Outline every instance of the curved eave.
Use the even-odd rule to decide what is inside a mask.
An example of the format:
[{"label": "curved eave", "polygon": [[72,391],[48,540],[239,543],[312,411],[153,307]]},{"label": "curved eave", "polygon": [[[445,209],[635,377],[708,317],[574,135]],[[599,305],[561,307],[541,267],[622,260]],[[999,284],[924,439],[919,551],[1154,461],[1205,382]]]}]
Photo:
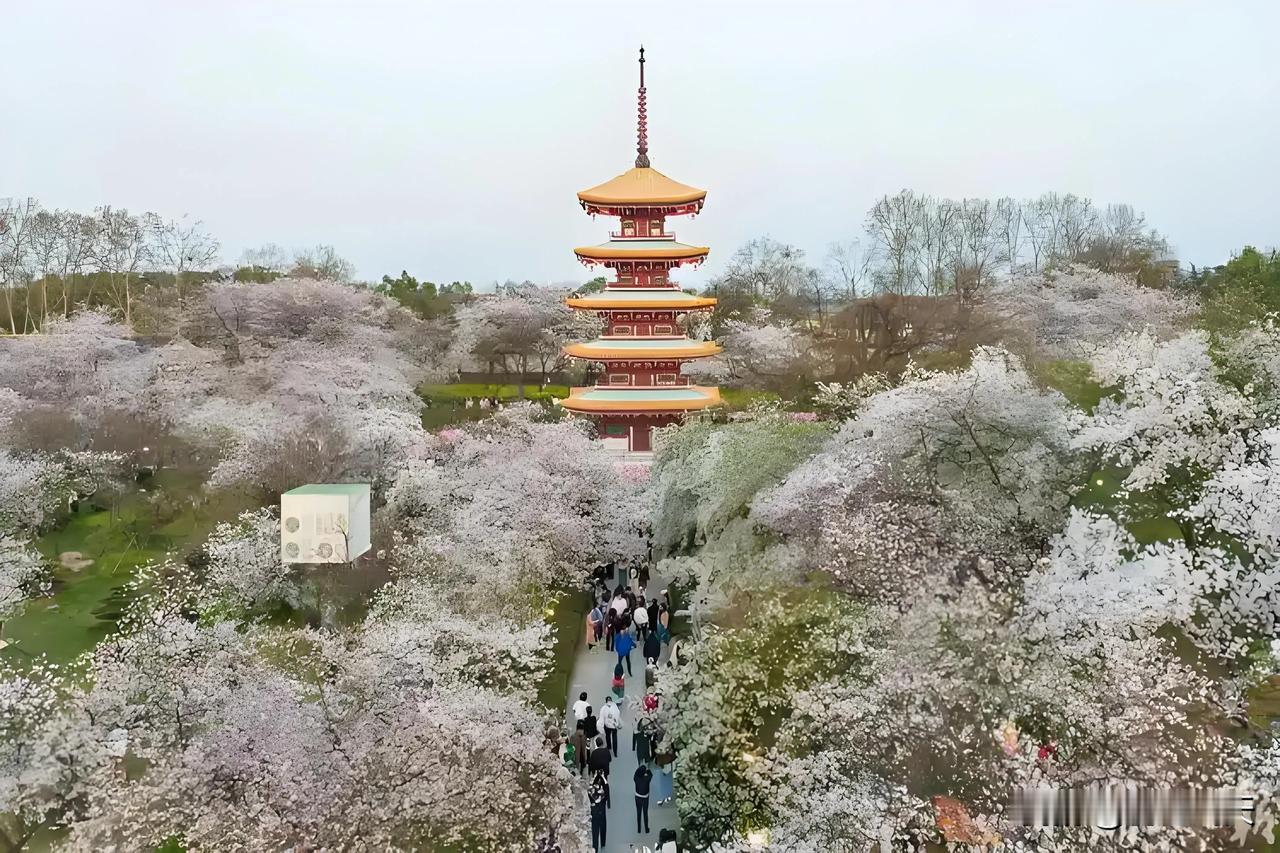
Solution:
[{"label": "curved eave", "polygon": [[651,167],[635,167],[603,183],[577,193],[577,198],[584,204],[614,207],[648,207],[670,205],[683,205],[698,202],[704,199],[708,191],[680,183]]},{"label": "curved eave", "polygon": [[706,190],[694,190],[690,192],[650,196],[611,196],[587,190],[577,193],[578,200],[584,204],[611,208],[626,207],[658,207],[684,205],[704,201],[707,194]]},{"label": "curved eave", "polygon": [[566,304],[571,308],[587,310],[608,309],[638,309],[659,311],[663,310],[686,311],[713,308],[718,300],[714,298],[690,296],[683,300],[647,300],[642,297],[604,297],[600,298],[580,297],[566,299]]},{"label": "curved eave", "polygon": [[639,412],[652,413],[697,411],[717,406],[722,404],[718,387],[688,386],[688,390],[700,392],[700,398],[690,399],[652,400],[637,399],[631,400],[592,400],[588,395],[594,388],[572,388],[569,396],[560,400],[559,404],[569,411],[585,414],[602,414],[622,412]]},{"label": "curved eave", "polygon": [[582,343],[573,343],[564,346],[562,351],[567,355],[576,358],[595,361],[666,360],[698,359],[717,355],[724,349],[713,342],[691,341],[687,347],[618,347],[592,346]]},{"label": "curved eave", "polygon": [[691,246],[648,249],[631,249],[594,246],[574,248],[575,255],[583,261],[646,260],[664,260],[675,261],[680,260],[705,259],[709,252],[709,247]]}]

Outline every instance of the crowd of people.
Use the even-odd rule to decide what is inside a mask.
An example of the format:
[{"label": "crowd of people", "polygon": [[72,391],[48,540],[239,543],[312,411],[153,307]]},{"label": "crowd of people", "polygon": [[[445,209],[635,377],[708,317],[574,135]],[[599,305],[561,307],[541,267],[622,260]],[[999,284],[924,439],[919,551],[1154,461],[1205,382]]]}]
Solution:
[{"label": "crowd of people", "polygon": [[[637,765],[631,780],[634,790],[637,834],[650,834],[649,805],[664,806],[674,802],[674,753],[657,724],[658,694],[658,666],[664,646],[670,643],[670,604],[667,589],[649,598],[642,587],[636,590],[618,584],[611,592],[599,577],[585,628],[588,651],[616,655],[611,684],[601,704],[593,705],[588,692],[581,692],[571,708],[573,732],[561,731],[561,756],[567,767],[587,782],[593,849],[598,852],[606,844],[608,811],[612,807],[610,768],[619,751],[619,731],[623,726],[621,704],[626,696],[628,678],[635,678],[631,655],[638,648],[643,656],[644,692],[631,700],[636,724],[630,738]],[[657,841],[657,853],[677,853],[675,830],[661,829]]]}]

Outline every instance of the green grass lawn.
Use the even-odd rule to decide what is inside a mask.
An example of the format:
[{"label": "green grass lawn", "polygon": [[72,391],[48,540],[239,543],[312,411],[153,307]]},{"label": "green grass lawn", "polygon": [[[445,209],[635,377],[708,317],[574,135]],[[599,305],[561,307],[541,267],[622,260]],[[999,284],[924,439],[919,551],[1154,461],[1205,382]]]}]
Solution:
[{"label": "green grass lawn", "polygon": [[738,388],[721,388],[720,393],[725,405],[734,410],[742,410],[757,402],[775,401],[781,399],[779,395],[773,392]]},{"label": "green grass lawn", "polygon": [[457,424],[469,423],[482,420],[493,414],[493,410],[480,408],[476,405],[469,409],[464,407],[465,399],[472,398],[475,402],[481,397],[496,398],[505,403],[521,401],[538,401],[549,404],[552,400],[567,397],[569,392],[568,385],[550,385],[541,390],[537,383],[526,385],[524,398],[520,397],[518,385],[508,384],[455,383],[450,384],[425,384],[418,387],[417,392],[424,401],[422,412],[423,427],[430,431]]},{"label": "green grass lawn", "polygon": [[558,713],[563,712],[567,698],[569,686],[580,645],[583,641],[586,616],[590,609],[591,594],[584,590],[563,593],[554,609],[554,615],[547,618],[551,621],[553,634],[552,651],[552,668],[543,679],[538,688],[538,698],[541,704]]},{"label": "green grass lawn", "polygon": [[[467,398],[494,397],[504,401],[512,401],[520,399],[519,386],[512,384],[450,383],[448,384],[423,384],[417,390],[420,397],[432,399],[433,404],[437,401],[451,402],[456,400],[460,403]],[[568,397],[569,387],[564,385],[548,385],[545,389],[541,389],[536,381],[525,386],[524,400]]]},{"label": "green grass lawn", "polygon": [[[68,661],[91,648],[114,628],[130,601],[129,585],[139,567],[172,554],[179,559],[205,539],[218,521],[229,520],[251,504],[243,498],[229,494],[201,495],[201,476],[191,472],[165,470],[115,501],[113,508],[105,508],[88,499],[58,527],[35,540],[36,549],[53,565],[54,594],[28,602],[22,612],[4,623],[4,637],[12,644],[0,652],[16,664],[43,654],[56,661]],[[94,563],[78,571],[60,566],[59,554],[75,550]]]}]

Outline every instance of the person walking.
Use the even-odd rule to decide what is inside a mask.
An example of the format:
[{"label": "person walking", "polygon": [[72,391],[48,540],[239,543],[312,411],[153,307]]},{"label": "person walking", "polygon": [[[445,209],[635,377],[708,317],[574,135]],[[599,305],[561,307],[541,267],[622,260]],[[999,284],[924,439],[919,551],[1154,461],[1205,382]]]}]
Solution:
[{"label": "person walking", "polygon": [[620,700],[623,696],[625,692],[625,681],[623,675],[623,671],[621,661],[615,665],[614,676],[611,684],[613,695]]},{"label": "person walking", "polygon": [[630,654],[635,645],[635,640],[629,631],[624,631],[615,638],[614,646],[618,659],[619,666],[625,661],[628,676],[633,673]]},{"label": "person walking", "polygon": [[661,648],[662,642],[656,625],[645,638],[643,645],[643,656],[647,660],[657,661],[661,654]]},{"label": "person walking", "polygon": [[642,641],[647,637],[649,628],[648,613],[643,598],[638,601],[633,614],[634,623],[636,627],[637,638]]},{"label": "person walking", "polygon": [[[650,788],[653,775],[651,770],[645,764],[641,764],[636,770],[633,776],[635,787],[635,796],[637,827],[637,834],[642,832],[646,834],[650,833],[648,812]],[[643,831],[640,827],[643,818]]]},{"label": "person walking", "polygon": [[589,650],[594,648],[601,638],[603,630],[603,612],[597,604],[590,612],[588,616],[588,636],[587,645]]},{"label": "person walking", "polygon": [[594,747],[591,751],[588,761],[588,770],[593,774],[602,774],[608,779],[611,761],[613,756],[606,744],[603,736],[597,736],[594,740]]},{"label": "person walking", "polygon": [[610,695],[605,701],[601,714],[601,723],[604,730],[606,746],[612,751],[612,755],[616,758],[618,751],[618,731],[621,726],[620,711]]},{"label": "person walking", "polygon": [[678,837],[674,829],[665,828],[659,831],[658,848],[656,853],[678,853]]},{"label": "person walking", "polygon": [[652,743],[649,735],[638,728],[633,733],[632,742],[633,750],[636,754],[636,760],[642,766],[646,765],[651,759],[652,755]]},{"label": "person walking", "polygon": [[602,779],[597,779],[592,783],[588,793],[590,805],[590,819],[593,850],[597,853],[606,845],[607,825],[607,801],[606,785]]},{"label": "person walking", "polygon": [[598,722],[591,706],[588,706],[586,716],[583,721],[584,727],[584,733],[588,743],[592,743],[599,733]]},{"label": "person walking", "polygon": [[591,707],[588,701],[588,695],[586,691],[581,692],[577,701],[575,701],[572,707],[572,712],[575,720],[580,721],[584,720]]},{"label": "person walking", "polygon": [[613,651],[613,645],[616,632],[616,615],[611,607],[606,607],[603,612],[605,639],[605,647],[607,651]]},{"label": "person walking", "polygon": [[660,604],[657,597],[648,598],[647,609],[648,619],[651,630],[656,630],[658,624]]},{"label": "person walking", "polygon": [[571,741],[573,747],[575,760],[579,774],[583,774],[585,770],[587,755],[587,743],[583,721],[579,720],[576,725]]}]

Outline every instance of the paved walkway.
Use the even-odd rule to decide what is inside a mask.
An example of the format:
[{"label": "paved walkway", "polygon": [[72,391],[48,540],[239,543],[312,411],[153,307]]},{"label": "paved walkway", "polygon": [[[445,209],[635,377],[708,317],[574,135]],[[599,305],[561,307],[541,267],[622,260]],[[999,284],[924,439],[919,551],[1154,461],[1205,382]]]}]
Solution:
[{"label": "paved walkway", "polygon": [[[619,703],[622,713],[622,726],[619,732],[618,756],[611,762],[610,777],[611,806],[608,811],[606,838],[607,842],[600,853],[625,853],[656,850],[659,831],[665,828],[678,828],[675,801],[661,806],[656,804],[657,778],[653,780],[650,797],[648,834],[637,833],[633,775],[637,767],[636,756],[631,747],[631,736],[635,729],[630,701],[644,695],[644,669],[642,652],[638,647],[631,654],[634,675],[626,678],[626,694]],[[617,655],[605,650],[603,640],[590,652],[585,645],[585,621],[567,700],[565,719],[567,729],[572,732],[574,726],[570,706],[584,690],[597,716],[606,696],[611,694],[611,684]],[[656,578],[651,580],[650,589],[658,589]],[[667,655],[669,647],[664,647],[663,662]],[[657,767],[650,762],[650,769],[657,773]],[[586,834],[590,840],[589,824]]]}]

